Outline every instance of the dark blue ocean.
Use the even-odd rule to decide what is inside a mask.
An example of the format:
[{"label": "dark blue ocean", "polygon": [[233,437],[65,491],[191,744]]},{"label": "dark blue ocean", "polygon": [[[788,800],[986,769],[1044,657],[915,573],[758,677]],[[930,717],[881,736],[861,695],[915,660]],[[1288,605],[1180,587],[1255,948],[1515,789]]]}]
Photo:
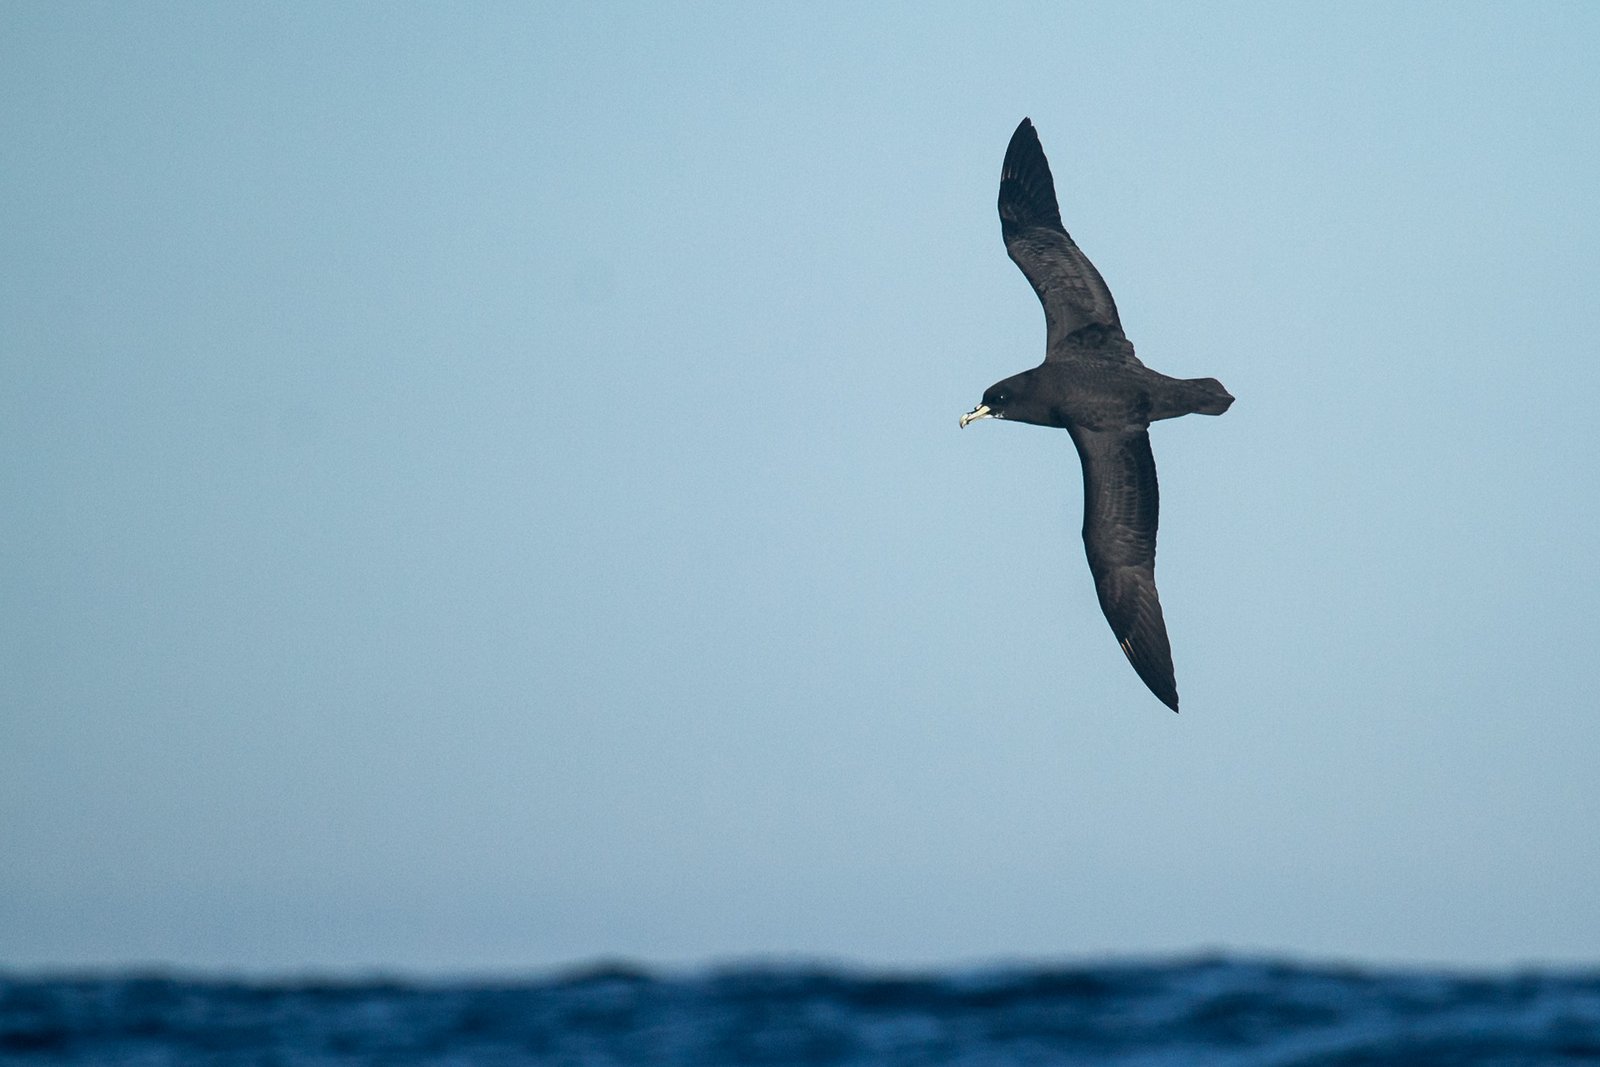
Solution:
[{"label": "dark blue ocean", "polygon": [[1600,1065],[1600,972],[1471,974],[1328,968],[1212,957],[1185,962],[886,974],[787,965],[657,974],[611,966],[534,980],[484,982],[236,981],[157,975],[67,977],[0,974],[0,1066],[59,1064],[154,1067],[161,1065],[427,1065],[441,1067],[552,1065],[715,1067],[722,1065],[1140,1065]]}]

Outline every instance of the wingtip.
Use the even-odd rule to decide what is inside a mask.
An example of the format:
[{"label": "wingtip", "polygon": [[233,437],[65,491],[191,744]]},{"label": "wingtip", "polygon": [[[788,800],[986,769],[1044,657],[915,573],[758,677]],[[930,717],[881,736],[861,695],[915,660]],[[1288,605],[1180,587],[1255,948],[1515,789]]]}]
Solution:
[{"label": "wingtip", "polygon": [[1002,165],[999,204],[1003,233],[1007,233],[1007,227],[1018,228],[1038,226],[1065,231],[1062,226],[1053,178],[1038,135],[1029,118],[1025,117],[1015,130],[1006,150]]}]

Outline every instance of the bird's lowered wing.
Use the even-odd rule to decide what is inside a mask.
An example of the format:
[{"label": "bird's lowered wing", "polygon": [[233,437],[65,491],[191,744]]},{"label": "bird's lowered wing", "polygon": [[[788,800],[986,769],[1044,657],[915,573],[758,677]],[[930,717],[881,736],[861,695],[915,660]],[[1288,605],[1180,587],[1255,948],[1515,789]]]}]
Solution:
[{"label": "bird's lowered wing", "polygon": [[1025,118],[1015,131],[1004,158],[998,202],[1003,237],[1010,257],[1016,262],[1040,298],[1047,320],[1047,359],[1072,351],[1057,344],[1073,337],[1077,347],[1099,348],[1118,342],[1125,344],[1115,303],[1100,274],[1064,229],[1049,167],[1031,120]]},{"label": "bird's lowered wing", "polygon": [[1083,538],[1101,607],[1120,645],[1140,678],[1161,701],[1177,712],[1178,699],[1169,643],[1154,579],[1154,565],[1159,509],[1159,495],[1156,470],[1146,429],[1092,430],[1074,425],[1068,428],[1081,458],[1085,491]]}]

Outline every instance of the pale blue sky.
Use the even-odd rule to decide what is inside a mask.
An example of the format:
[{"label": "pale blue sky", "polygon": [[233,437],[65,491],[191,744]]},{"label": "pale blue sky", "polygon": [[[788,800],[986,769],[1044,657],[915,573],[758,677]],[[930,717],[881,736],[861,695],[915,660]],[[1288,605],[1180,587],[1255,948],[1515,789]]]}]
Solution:
[{"label": "pale blue sky", "polygon": [[[245,970],[542,968],[605,955],[674,963],[777,954],[897,964],[1225,949],[1451,964],[1600,960],[1600,716],[1589,679],[1596,657],[1600,280],[1600,8],[1590,4],[726,5],[8,4],[0,22],[0,966],[155,964]],[[1014,424],[955,425],[990,383],[1042,358],[1041,310],[1002,248],[994,204],[1001,154],[1024,114],[1039,126],[1069,228],[1109,281],[1142,359],[1170,375],[1219,377],[1239,399],[1231,412],[1154,428],[1164,505],[1158,569],[1185,712],[1175,717],[1142,688],[1100,616],[1080,546],[1078,464],[1067,435]]]}]

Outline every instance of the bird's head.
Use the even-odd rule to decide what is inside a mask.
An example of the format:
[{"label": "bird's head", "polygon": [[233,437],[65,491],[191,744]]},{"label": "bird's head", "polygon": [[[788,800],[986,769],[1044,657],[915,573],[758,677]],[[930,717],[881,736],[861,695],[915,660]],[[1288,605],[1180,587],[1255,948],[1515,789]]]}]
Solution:
[{"label": "bird's head", "polygon": [[1053,407],[1044,397],[1039,379],[1041,368],[1036,368],[997,382],[986,390],[979,405],[959,419],[962,429],[969,423],[984,418],[996,418],[1052,426],[1064,425],[1054,412]]}]

